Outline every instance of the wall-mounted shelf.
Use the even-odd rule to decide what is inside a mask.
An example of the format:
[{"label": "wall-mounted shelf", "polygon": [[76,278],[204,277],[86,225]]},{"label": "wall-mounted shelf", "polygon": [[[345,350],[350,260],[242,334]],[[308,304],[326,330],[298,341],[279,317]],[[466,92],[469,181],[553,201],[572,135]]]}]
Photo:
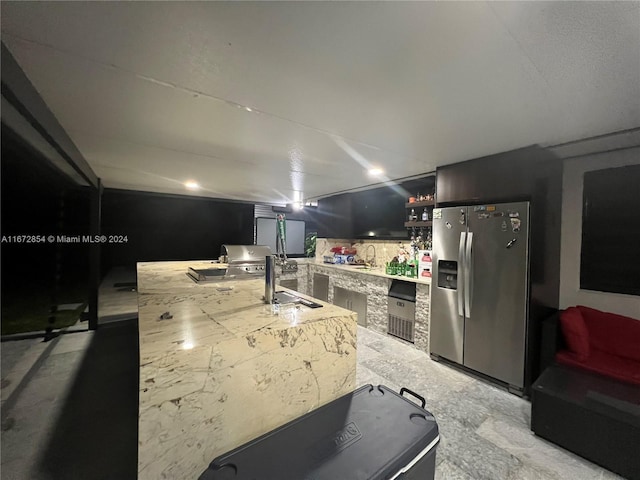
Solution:
[{"label": "wall-mounted shelf", "polygon": [[434,206],[435,204],[435,200],[429,200],[427,201],[422,201],[410,203],[406,203],[405,206],[407,208],[414,208],[423,207]]},{"label": "wall-mounted shelf", "polygon": [[432,221],[408,221],[404,223],[405,228],[406,227],[431,227],[432,225]]}]

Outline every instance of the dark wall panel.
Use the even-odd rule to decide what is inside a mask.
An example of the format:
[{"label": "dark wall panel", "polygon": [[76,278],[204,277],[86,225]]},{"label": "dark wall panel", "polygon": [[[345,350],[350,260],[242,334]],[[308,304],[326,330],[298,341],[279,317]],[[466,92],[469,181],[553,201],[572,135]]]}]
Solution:
[{"label": "dark wall panel", "polygon": [[[70,236],[85,235],[89,233],[89,188],[78,187],[8,129],[2,127],[1,192],[2,196],[1,231],[4,237],[20,235],[41,235],[45,237],[63,235]],[[35,243],[18,243],[7,241],[2,244],[2,273],[8,289],[25,282],[52,283],[56,280],[64,282],[75,282],[78,278],[84,283],[88,274],[88,245],[80,243],[64,243],[47,240]],[[20,282],[14,282],[15,278],[21,278]]]},{"label": "dark wall panel", "polygon": [[156,261],[202,259],[214,259],[219,256],[221,244],[253,244],[253,204],[231,202],[194,197],[164,195],[116,190],[105,190],[102,202],[102,234],[127,236],[126,243],[106,243],[103,249],[103,274],[115,266],[133,266],[140,261]]},{"label": "dark wall panel", "polygon": [[[79,187],[3,124],[2,129],[1,178],[1,233],[4,238],[1,247],[2,333],[44,330],[52,306],[67,303],[81,303],[88,301],[89,267],[89,245],[81,242],[67,243],[58,240],[58,236],[76,237],[89,234],[89,187]],[[16,241],[17,236],[32,236],[20,242]],[[60,326],[54,322],[54,327]]]}]

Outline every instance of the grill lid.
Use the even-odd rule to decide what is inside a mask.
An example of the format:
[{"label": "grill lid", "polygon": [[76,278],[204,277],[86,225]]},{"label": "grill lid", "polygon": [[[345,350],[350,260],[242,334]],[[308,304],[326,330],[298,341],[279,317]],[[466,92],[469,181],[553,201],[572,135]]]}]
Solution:
[{"label": "grill lid", "polygon": [[230,266],[234,264],[265,264],[266,257],[272,254],[269,246],[259,245],[228,245],[224,244],[221,248],[221,255],[226,256],[228,260],[227,262]]}]

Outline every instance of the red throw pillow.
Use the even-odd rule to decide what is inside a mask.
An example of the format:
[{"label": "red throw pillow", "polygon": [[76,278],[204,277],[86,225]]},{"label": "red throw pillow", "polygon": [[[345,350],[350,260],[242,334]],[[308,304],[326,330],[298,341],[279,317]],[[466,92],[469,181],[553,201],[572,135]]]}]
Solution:
[{"label": "red throw pillow", "polygon": [[569,350],[576,355],[576,359],[583,362],[587,360],[590,354],[589,341],[589,333],[581,313],[576,307],[570,307],[560,313],[561,328],[567,345]]}]

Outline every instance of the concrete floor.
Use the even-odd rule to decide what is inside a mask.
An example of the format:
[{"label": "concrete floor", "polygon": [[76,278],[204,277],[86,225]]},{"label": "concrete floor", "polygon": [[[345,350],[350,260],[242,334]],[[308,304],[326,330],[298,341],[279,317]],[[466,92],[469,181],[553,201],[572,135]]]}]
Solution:
[{"label": "concrete floor", "polygon": [[[114,407],[109,403],[120,395],[127,402],[133,390],[137,404],[137,386],[131,386],[131,382],[138,380],[137,365],[131,366],[131,357],[137,363],[137,351],[107,359],[95,359],[96,355],[112,353],[109,348],[136,347],[116,330],[136,328],[130,320],[137,318],[137,291],[121,284],[135,283],[136,277],[134,269],[113,269],[101,283],[98,309],[101,341],[97,343],[96,332],[88,330],[88,322],[81,322],[60,332],[58,336],[46,343],[40,338],[5,341],[0,344],[1,368],[1,413],[0,480],[64,480],[72,478],[125,480],[122,473],[130,470],[131,458],[116,459],[111,467],[87,475],[93,468],[90,463],[100,466],[100,462],[92,462],[90,458],[79,458],[96,454],[102,457],[110,457],[99,453],[98,447],[108,449],[109,445],[92,445],[101,442],[87,431],[90,424],[95,429],[105,429],[100,424],[101,420],[111,423],[105,435],[118,435],[117,428],[130,428],[136,436],[137,421],[120,417],[130,416],[131,405]],[[112,366],[128,370],[128,391],[118,385],[105,385],[103,380],[111,380],[101,370]],[[78,456],[78,469],[61,474],[59,470],[67,468],[65,463],[73,462],[74,451]],[[82,445],[59,445],[61,439],[76,441]],[[133,459],[135,467],[137,453],[134,438]],[[104,399],[93,397],[104,390]],[[112,368],[110,374],[117,374],[116,368]],[[79,422],[74,425],[73,416]]]},{"label": "concrete floor", "polygon": [[10,378],[12,390],[5,393],[4,387],[2,394],[1,471],[1,479],[24,480],[37,477],[31,470],[46,449],[49,439],[53,433],[53,428],[62,409],[82,360],[83,355],[93,336],[93,332],[84,331],[60,336],[45,344],[40,340],[25,340],[6,342],[1,345],[2,367],[2,383]]}]

